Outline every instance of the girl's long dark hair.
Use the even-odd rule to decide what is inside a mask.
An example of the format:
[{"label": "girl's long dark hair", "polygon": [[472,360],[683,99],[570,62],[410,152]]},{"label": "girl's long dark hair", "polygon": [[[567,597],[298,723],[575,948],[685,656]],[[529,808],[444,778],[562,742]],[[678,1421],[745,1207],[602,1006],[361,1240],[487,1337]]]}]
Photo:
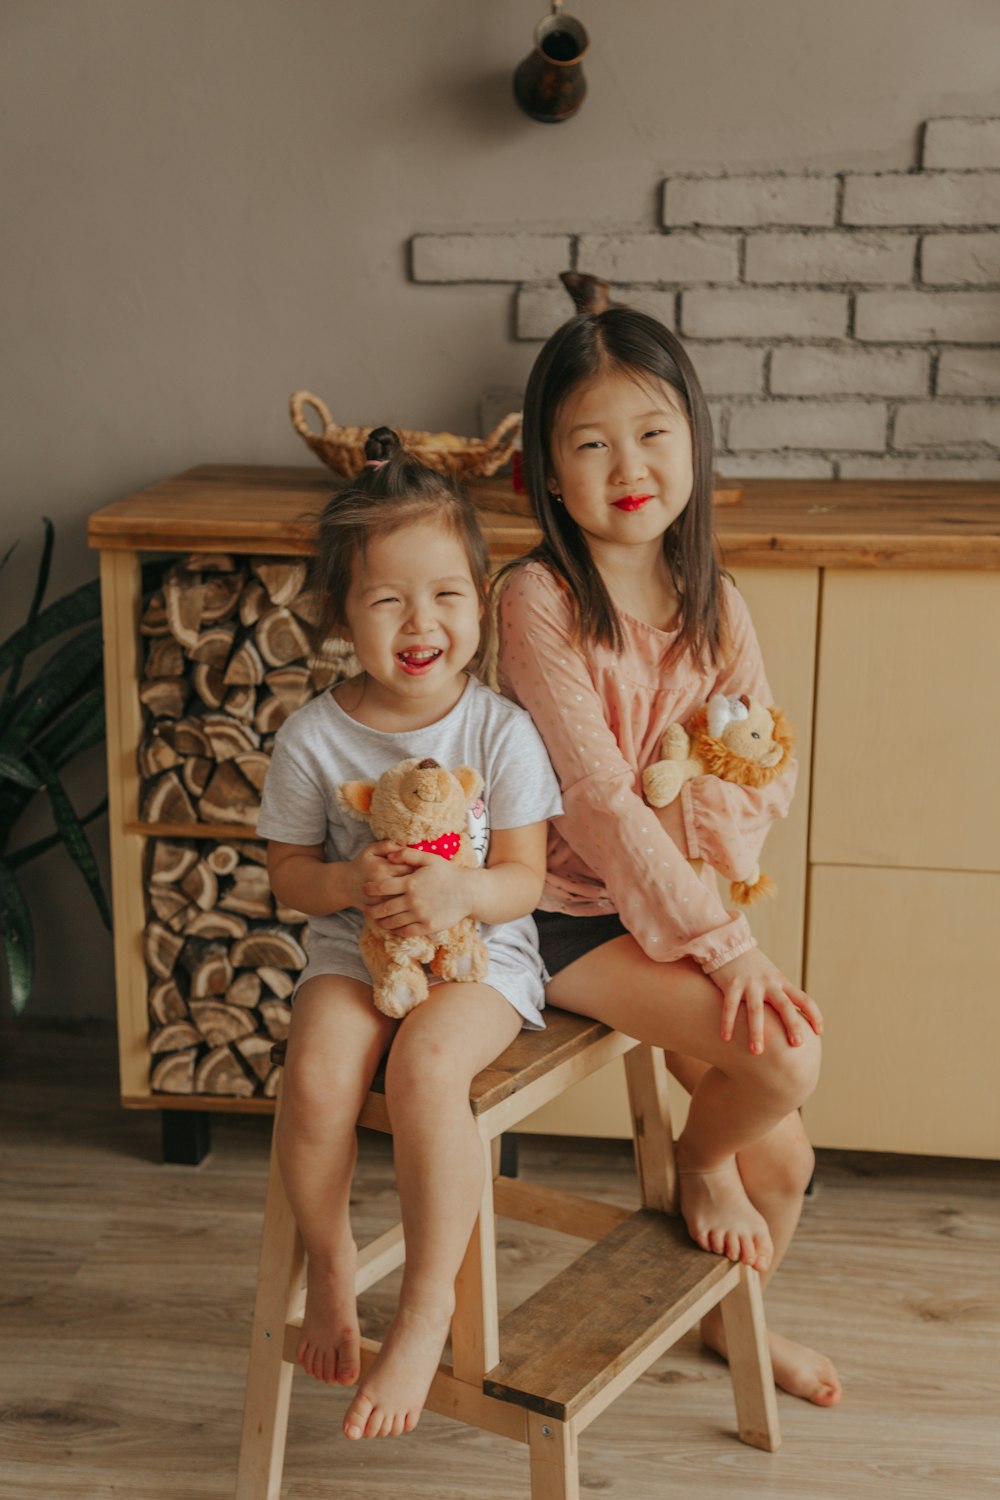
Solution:
[{"label": "girl's long dark hair", "polygon": [[317,548],[313,562],[311,584],[322,600],[322,612],[314,633],[317,650],[331,636],[349,634],[346,621],[346,602],[356,562],[374,538],[417,522],[431,520],[452,531],[464,547],[481,607],[480,647],[468,667],[479,676],[491,653],[493,624],[488,592],[489,555],[475,506],[449,479],[415,460],[402,446],[395,430],[383,426],[372,431],[365,444],[366,465],[348,485],[330,498],[318,519]]},{"label": "girl's long dark hair", "polygon": [[556,331],[541,350],[530,374],[525,397],[523,427],[523,462],[526,487],[543,534],[541,543],[525,558],[510,566],[515,568],[531,557],[544,563],[566,584],[576,604],[581,641],[623,649],[621,622],[580,529],[547,488],[552,472],[550,438],[559,410],[575,389],[602,374],[622,373],[640,381],[651,378],[665,382],[675,391],[690,424],[693,458],[693,486],[689,503],[663,536],[664,554],[680,604],[680,625],[673,656],[687,651],[716,665],[722,650],[721,571],[714,552],[712,500],[712,428],[709,410],[694,368],[679,340],[654,318],[631,308],[613,307],[601,312],[575,316]]}]

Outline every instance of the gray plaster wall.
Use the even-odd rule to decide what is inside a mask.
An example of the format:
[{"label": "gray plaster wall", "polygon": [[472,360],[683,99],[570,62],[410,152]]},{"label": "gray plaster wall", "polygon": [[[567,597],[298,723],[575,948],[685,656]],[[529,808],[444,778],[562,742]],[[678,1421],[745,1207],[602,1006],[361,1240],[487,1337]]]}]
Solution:
[{"label": "gray plaster wall", "polygon": [[[287,395],[300,385],[322,394],[338,420],[475,431],[484,390],[521,386],[538,345],[511,339],[513,293],[508,285],[417,285],[409,279],[406,244],[413,234],[522,230],[596,234],[656,228],[660,181],[681,173],[908,171],[919,159],[918,130],[930,117],[999,115],[1000,12],[993,0],[843,0],[836,6],[810,0],[579,0],[574,11],[590,29],[589,98],[577,120],[547,128],[521,117],[510,98],[510,76],[545,8],[541,0],[25,0],[0,3],[0,161],[4,228],[0,240],[2,469],[0,553],[20,537],[15,562],[0,579],[0,637],[16,623],[26,605],[45,512],[57,523],[53,595],[97,573],[84,539],[88,514],[108,501],[198,462],[311,463],[287,419]],[[42,940],[35,1015],[110,1015],[113,1007],[111,950],[76,874],[48,855],[26,880]],[[73,789],[84,806],[104,774],[95,755]]]}]

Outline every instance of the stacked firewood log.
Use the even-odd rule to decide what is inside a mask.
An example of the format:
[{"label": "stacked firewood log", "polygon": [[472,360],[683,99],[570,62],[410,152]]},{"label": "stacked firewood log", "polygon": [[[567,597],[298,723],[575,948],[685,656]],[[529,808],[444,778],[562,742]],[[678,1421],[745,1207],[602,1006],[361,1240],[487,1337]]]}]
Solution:
[{"label": "stacked firewood log", "polygon": [[[162,590],[151,597],[140,624],[147,648],[139,693],[148,715],[139,754],[142,822],[175,825],[180,836],[149,838],[146,877],[147,919],[143,950],[149,975],[151,1083],[154,1092],[235,1095],[273,1094],[277,1075],[270,1062],[270,1047],[287,1033],[295,974],[305,965],[305,916],[275,904],[267,880],[264,845],[252,838],[274,735],[292,710],[359,669],[348,642],[332,641],[314,653],[308,631],[318,618],[317,597],[306,590],[307,566],[301,559],[245,558],[206,554],[187,556],[167,569]],[[184,837],[198,824],[232,825],[232,838],[224,840]]]}]

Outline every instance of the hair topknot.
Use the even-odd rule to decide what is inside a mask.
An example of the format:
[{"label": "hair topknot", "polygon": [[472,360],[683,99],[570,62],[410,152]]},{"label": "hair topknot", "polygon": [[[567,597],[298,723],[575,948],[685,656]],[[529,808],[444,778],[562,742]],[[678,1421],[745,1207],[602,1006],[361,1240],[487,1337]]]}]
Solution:
[{"label": "hair topknot", "polygon": [[384,462],[404,451],[398,435],[392,428],[385,426],[373,428],[366,440],[364,450],[367,462]]}]

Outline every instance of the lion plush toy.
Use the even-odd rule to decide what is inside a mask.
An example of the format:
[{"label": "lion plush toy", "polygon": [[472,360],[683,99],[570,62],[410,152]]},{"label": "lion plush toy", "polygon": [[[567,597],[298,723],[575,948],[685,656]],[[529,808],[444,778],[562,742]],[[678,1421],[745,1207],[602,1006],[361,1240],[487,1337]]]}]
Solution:
[{"label": "lion plush toy", "polygon": [[[433,853],[469,868],[478,864],[467,833],[467,807],[477,799],[484,785],[480,773],[465,766],[449,772],[432,759],[406,759],[383,773],[376,783],[347,782],[338,789],[338,798],[347,811],[369,823],[376,840],[388,840]],[[479,937],[476,919],[468,916],[450,929],[426,936],[394,937],[366,917],[360,940],[361,953],[373,979],[373,996],[376,1007],[389,1017],[400,1018],[428,996],[429,985],[423,964],[428,964],[432,973],[445,980],[479,980],[486,976],[489,955]]]},{"label": "lion plush toy", "polygon": [[[747,695],[729,696],[719,693],[693,715],[686,729],[677,723],[668,726],[661,743],[661,759],[642,772],[643,787],[648,801],[656,808],[673,802],[686,781],[709,773],[741,786],[763,787],[783,771],[794,749],[794,728],[778,708],[768,709]],[[731,882],[730,895],[738,905],[748,905],[775,892],[775,883],[756,866],[741,879]],[[692,861],[699,869],[701,861]]]}]

